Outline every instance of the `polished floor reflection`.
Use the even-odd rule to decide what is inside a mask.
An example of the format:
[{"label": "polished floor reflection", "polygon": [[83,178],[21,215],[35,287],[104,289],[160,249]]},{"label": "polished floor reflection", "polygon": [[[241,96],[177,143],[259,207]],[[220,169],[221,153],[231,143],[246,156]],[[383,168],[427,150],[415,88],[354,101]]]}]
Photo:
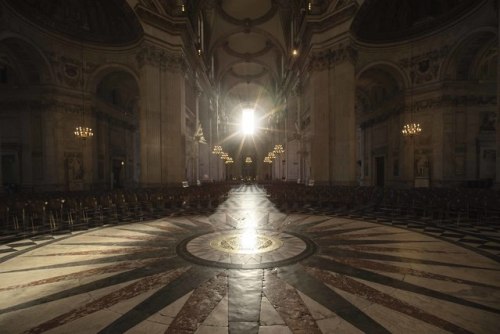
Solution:
[{"label": "polished floor reflection", "polygon": [[[0,261],[0,327],[2,333],[261,333],[443,333],[497,333],[500,316],[500,263],[492,256],[488,256],[470,247],[425,233],[378,222],[308,214],[288,214],[280,212],[270,203],[263,190],[253,185],[237,187],[214,214],[178,217],[101,228],[41,242],[37,245],[24,244],[17,252],[4,254]],[[496,235],[491,234],[491,242],[498,242]]]}]

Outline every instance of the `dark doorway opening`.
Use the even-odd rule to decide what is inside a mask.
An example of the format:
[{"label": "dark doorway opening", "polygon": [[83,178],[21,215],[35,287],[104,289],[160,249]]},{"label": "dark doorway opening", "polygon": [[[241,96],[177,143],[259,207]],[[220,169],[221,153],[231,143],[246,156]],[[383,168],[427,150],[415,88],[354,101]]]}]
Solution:
[{"label": "dark doorway opening", "polygon": [[382,187],[384,186],[385,182],[385,158],[383,157],[377,157],[375,158],[376,168],[376,185]]}]

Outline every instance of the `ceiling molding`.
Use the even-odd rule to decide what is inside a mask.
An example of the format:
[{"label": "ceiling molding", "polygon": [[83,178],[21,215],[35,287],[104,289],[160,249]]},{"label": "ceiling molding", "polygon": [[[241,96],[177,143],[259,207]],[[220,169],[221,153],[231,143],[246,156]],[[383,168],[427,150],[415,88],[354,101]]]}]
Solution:
[{"label": "ceiling molding", "polygon": [[253,19],[247,18],[243,19],[239,19],[232,16],[226,12],[223,8],[222,4],[222,0],[219,0],[217,4],[217,12],[225,21],[235,25],[244,27],[247,29],[251,28],[266,22],[275,16],[279,7],[273,0],[271,3],[271,8],[263,15],[257,18]]}]

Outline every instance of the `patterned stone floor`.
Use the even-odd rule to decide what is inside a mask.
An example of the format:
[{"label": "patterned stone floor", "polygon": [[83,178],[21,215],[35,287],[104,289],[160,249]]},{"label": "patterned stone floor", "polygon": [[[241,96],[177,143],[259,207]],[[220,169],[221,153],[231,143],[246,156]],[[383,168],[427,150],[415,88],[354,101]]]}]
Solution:
[{"label": "patterned stone floor", "polygon": [[183,216],[101,228],[64,236],[22,241],[0,247],[0,333],[211,333],[445,333],[497,333],[500,320],[500,264],[494,255],[455,240],[383,221],[373,221],[299,213],[281,213],[270,203],[262,190],[251,185],[234,189],[227,200],[210,216]]}]

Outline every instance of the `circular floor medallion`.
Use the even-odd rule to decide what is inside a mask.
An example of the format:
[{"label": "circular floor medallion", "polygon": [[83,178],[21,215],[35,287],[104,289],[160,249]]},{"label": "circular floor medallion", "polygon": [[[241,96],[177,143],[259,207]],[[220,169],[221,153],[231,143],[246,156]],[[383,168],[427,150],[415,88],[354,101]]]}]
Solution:
[{"label": "circular floor medallion", "polygon": [[267,235],[258,234],[251,232],[244,232],[220,236],[214,239],[210,242],[210,246],[215,249],[224,252],[238,254],[257,254],[269,252],[278,249],[284,244],[280,239]]},{"label": "circular floor medallion", "polygon": [[279,232],[267,230],[227,230],[194,236],[187,239],[180,243],[177,248],[177,252],[189,261],[204,265],[227,268],[251,269],[276,267],[290,264],[303,259],[314,253],[314,243],[308,239],[300,235],[289,232]]}]

